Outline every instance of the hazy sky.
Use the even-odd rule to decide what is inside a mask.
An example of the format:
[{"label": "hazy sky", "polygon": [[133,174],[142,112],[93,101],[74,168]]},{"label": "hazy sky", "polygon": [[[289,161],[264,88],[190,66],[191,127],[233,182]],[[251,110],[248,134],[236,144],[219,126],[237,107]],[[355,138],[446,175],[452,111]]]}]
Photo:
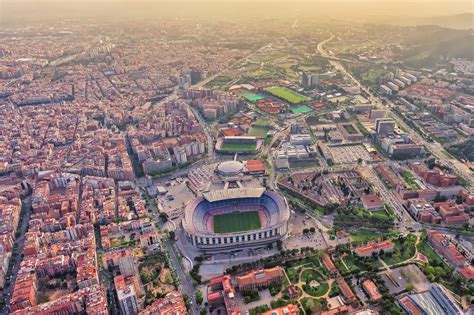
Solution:
[{"label": "hazy sky", "polygon": [[464,13],[472,13],[474,9],[474,1],[428,0],[250,0],[103,0],[0,0],[0,24],[5,23],[21,23],[68,19],[72,18],[102,20],[174,18],[228,19],[233,18],[241,19],[268,18],[289,18],[322,17],[336,19],[344,19],[351,18],[378,23],[383,20],[383,16],[399,19],[453,15]]}]

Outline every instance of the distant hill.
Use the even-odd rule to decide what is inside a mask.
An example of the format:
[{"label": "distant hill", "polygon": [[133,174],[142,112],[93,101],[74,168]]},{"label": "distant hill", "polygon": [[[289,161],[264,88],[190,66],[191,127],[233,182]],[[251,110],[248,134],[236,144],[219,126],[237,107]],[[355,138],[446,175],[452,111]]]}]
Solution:
[{"label": "distant hill", "polygon": [[355,18],[356,21],[364,23],[377,24],[384,24],[404,26],[417,26],[430,25],[443,27],[458,30],[463,30],[474,29],[474,13],[465,13],[459,14],[442,16],[420,17],[416,17],[404,15],[372,15],[368,17],[363,17]]},{"label": "distant hill", "polygon": [[407,46],[413,47],[403,53],[402,59],[409,65],[418,66],[429,66],[438,63],[442,57],[455,58],[465,58],[474,60],[474,36],[471,30],[456,30],[430,25],[432,26],[417,26],[412,29],[405,35],[404,42]]},{"label": "distant hill", "polygon": [[452,15],[446,16],[438,16],[425,18],[413,19],[411,26],[412,25],[435,25],[448,28],[464,30],[462,29],[474,29],[474,13],[465,13],[463,14]]}]

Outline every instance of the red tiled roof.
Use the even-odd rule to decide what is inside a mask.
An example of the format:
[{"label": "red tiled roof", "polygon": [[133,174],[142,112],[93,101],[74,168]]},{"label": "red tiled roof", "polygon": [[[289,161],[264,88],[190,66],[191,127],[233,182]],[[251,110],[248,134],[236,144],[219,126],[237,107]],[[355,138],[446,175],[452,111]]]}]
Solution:
[{"label": "red tiled roof", "polygon": [[297,306],[293,304],[288,304],[288,305],[270,310],[266,312],[262,313],[262,315],[298,315],[299,313],[299,311],[298,306]]},{"label": "red tiled roof", "polygon": [[415,315],[423,315],[423,314],[422,310],[418,309],[420,308],[414,304],[409,297],[405,296],[398,301],[403,305],[404,308],[410,312],[410,314]]},{"label": "red tiled roof", "polygon": [[337,283],[347,301],[351,302],[355,300],[355,296],[351,289],[344,279],[343,278],[339,278],[337,281]]},{"label": "red tiled roof", "polygon": [[253,271],[245,275],[237,277],[237,283],[239,287],[244,287],[248,285],[255,284],[264,283],[274,278],[281,277],[283,272],[281,267],[278,267],[278,266],[273,268],[261,270]]},{"label": "red tiled roof", "polygon": [[380,208],[384,206],[384,204],[381,199],[378,195],[370,194],[372,195],[365,195],[361,197],[361,200],[364,205],[365,206],[369,209],[374,208]]},{"label": "red tiled roof", "polygon": [[247,166],[250,165],[263,164],[264,162],[264,161],[259,159],[255,159],[253,160],[247,160],[246,162]]},{"label": "red tiled roof", "polygon": [[377,301],[381,299],[382,297],[382,296],[378,291],[377,287],[373,281],[368,279],[367,279],[362,284],[365,290],[369,295],[372,300]]},{"label": "red tiled roof", "polygon": [[463,267],[459,269],[459,272],[463,278],[467,280],[471,280],[474,279],[474,268],[473,266],[469,266],[467,267]]},{"label": "red tiled roof", "polygon": [[379,243],[374,243],[363,246],[358,247],[354,250],[357,255],[362,256],[369,254],[370,254],[375,251],[384,250],[388,250],[393,248],[393,244],[391,240],[387,240]]},{"label": "red tiled roof", "polygon": [[322,259],[322,261],[326,268],[331,272],[333,272],[337,270],[336,267],[331,259],[331,257],[327,254],[325,254]]},{"label": "red tiled roof", "polygon": [[248,165],[247,167],[247,171],[251,173],[254,172],[264,172],[265,170],[265,166],[263,164],[260,164],[256,165]]}]

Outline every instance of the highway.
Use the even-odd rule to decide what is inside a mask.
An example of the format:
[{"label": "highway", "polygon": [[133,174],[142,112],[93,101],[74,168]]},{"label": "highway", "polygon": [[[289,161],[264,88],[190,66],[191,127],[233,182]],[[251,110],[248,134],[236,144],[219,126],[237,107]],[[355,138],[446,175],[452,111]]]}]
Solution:
[{"label": "highway", "polygon": [[443,147],[439,143],[435,142],[431,143],[427,141],[419,134],[409,126],[393,111],[389,108],[397,106],[392,101],[387,100],[389,106],[384,106],[379,97],[370,92],[368,88],[364,87],[341,63],[342,59],[335,56],[324,50],[323,45],[335,38],[332,34],[331,37],[321,42],[317,46],[317,50],[321,56],[328,58],[330,63],[338,70],[345,74],[353,83],[368,95],[369,101],[377,107],[388,112],[390,115],[402,129],[406,130],[412,140],[417,143],[425,146],[433,155],[436,159],[442,163],[450,166],[457,175],[463,178],[471,185],[474,181],[472,173],[467,166],[454,158],[451,158],[445,155]]}]

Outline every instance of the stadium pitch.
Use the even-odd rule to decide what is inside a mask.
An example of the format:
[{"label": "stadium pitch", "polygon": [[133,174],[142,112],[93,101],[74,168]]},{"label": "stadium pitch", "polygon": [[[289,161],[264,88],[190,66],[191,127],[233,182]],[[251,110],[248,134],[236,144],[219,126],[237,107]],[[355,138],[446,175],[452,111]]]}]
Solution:
[{"label": "stadium pitch", "polygon": [[262,225],[261,224],[260,217],[258,211],[249,211],[245,212],[235,212],[216,215],[213,217],[214,223],[214,233],[230,233],[243,232],[247,231],[260,229]]}]

